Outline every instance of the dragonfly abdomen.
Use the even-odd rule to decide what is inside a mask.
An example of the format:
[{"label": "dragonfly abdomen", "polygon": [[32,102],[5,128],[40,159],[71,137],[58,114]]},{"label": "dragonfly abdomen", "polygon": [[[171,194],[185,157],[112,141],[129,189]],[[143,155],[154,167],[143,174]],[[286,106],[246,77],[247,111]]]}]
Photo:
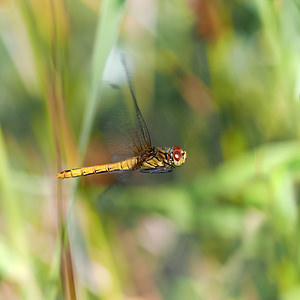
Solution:
[{"label": "dragonfly abdomen", "polygon": [[94,174],[109,173],[126,171],[133,170],[137,162],[137,157],[133,157],[126,160],[120,162],[93,166],[73,169],[63,171],[57,174],[57,178],[71,178],[90,175]]}]

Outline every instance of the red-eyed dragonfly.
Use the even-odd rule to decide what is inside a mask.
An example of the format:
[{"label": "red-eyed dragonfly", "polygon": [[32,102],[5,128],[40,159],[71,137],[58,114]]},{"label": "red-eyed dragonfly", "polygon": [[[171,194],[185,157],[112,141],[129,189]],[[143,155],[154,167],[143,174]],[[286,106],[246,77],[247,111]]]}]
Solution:
[{"label": "red-eyed dragonfly", "polygon": [[97,174],[108,173],[125,172],[135,170],[139,170],[144,173],[164,173],[171,172],[176,167],[180,166],[185,163],[187,156],[187,152],[177,145],[170,148],[161,148],[152,146],[150,135],[147,126],[139,108],[137,102],[134,91],[126,65],[125,59],[123,57],[122,62],[124,66],[130,91],[134,105],[136,117],[136,126],[135,133],[132,138],[133,140],[133,147],[132,145],[133,154],[130,158],[117,162],[72,169],[62,171],[57,174],[57,178],[69,178]]}]

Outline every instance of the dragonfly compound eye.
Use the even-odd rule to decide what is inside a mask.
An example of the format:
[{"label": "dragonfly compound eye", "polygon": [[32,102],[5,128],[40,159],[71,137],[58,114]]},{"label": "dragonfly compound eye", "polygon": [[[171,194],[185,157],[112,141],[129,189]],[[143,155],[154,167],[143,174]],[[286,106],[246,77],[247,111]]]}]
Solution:
[{"label": "dragonfly compound eye", "polygon": [[183,164],[185,162],[186,158],[186,151],[182,149],[182,148],[178,146],[175,146],[171,149],[173,149],[172,155],[173,157],[173,161],[175,166],[179,166]]}]

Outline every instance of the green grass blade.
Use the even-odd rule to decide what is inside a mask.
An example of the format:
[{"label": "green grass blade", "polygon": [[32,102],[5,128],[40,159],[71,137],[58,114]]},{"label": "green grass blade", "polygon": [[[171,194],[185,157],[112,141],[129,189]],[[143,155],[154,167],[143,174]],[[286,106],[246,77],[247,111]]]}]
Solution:
[{"label": "green grass blade", "polygon": [[80,136],[79,149],[80,158],[82,156],[86,149],[95,113],[99,99],[99,94],[103,72],[107,58],[117,38],[119,30],[119,26],[122,15],[124,5],[124,1],[116,0],[104,0],[102,4],[97,27],[93,52],[91,71],[91,82],[90,95],[88,100],[86,103],[84,119]]}]

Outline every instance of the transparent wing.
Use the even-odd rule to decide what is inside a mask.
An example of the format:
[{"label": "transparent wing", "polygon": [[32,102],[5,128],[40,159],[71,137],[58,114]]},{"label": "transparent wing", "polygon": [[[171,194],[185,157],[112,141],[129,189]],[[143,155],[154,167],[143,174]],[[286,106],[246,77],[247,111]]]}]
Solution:
[{"label": "transparent wing", "polygon": [[136,148],[136,152],[141,152],[141,150],[151,148],[152,146],[150,135],[145,121],[138,106],[130,76],[128,70],[126,63],[125,57],[126,56],[122,55],[121,60],[124,67],[130,91],[134,104],[135,111],[136,115],[136,126],[133,133],[133,139],[134,145]]},{"label": "transparent wing", "polygon": [[173,171],[173,168],[170,166],[166,167],[165,167],[153,169],[141,169],[140,172],[144,173],[155,174],[168,173]]},{"label": "transparent wing", "polygon": [[109,99],[105,105],[101,109],[97,117],[98,128],[97,129],[107,148],[111,156],[111,161],[114,162],[126,159],[135,155],[135,150],[134,139],[133,135],[135,130],[134,129],[133,122],[130,118],[130,114],[127,107],[122,99],[122,95],[119,89],[117,90],[111,90],[108,86],[104,91]]}]

